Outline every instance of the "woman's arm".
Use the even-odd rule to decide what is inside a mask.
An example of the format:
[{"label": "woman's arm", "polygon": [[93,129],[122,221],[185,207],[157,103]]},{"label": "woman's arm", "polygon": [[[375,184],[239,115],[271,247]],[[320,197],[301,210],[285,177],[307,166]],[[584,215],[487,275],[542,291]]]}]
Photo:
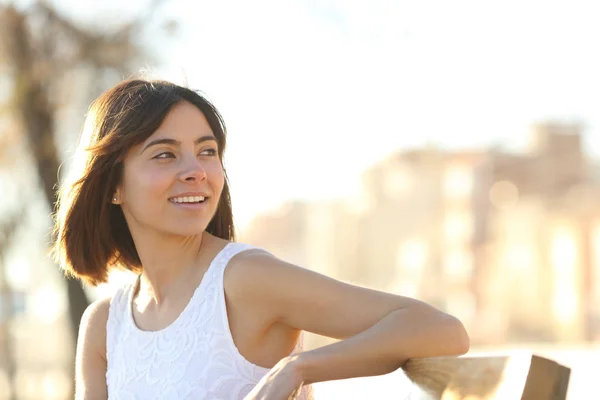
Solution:
[{"label": "woman's arm", "polygon": [[79,330],[76,359],[76,392],[75,396],[76,400],[106,400],[108,396],[107,392],[106,375],[107,364],[106,361],[106,326],[110,299],[102,299],[93,303],[87,308],[82,317]]},{"label": "woman's arm", "polygon": [[233,259],[228,271],[235,289],[232,293],[254,303],[263,310],[268,310],[274,322],[281,322],[291,327],[342,340],[336,343],[293,356],[290,361],[297,369],[305,384],[331,380],[384,374],[396,370],[409,358],[465,354],[469,348],[469,338],[461,322],[421,301],[344,283],[309,270],[286,263],[264,252],[250,252],[245,255]]},{"label": "woman's arm", "polygon": [[366,330],[354,336],[330,345],[299,354],[291,360],[298,370],[304,384],[363,376],[369,376],[387,374],[401,367],[404,362],[411,358],[457,355],[466,353],[469,348],[469,338],[462,324],[456,319],[425,306],[417,307],[413,306],[393,311]]}]

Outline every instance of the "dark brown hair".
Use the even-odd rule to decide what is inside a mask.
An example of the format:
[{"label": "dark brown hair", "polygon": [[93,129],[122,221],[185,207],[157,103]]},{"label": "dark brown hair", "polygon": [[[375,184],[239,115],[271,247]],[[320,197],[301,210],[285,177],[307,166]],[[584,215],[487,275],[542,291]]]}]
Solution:
[{"label": "dark brown hair", "polygon": [[[174,105],[186,101],[197,107],[206,118],[217,140],[219,155],[222,163],[226,142],[226,129],[221,115],[209,101],[195,91],[164,81],[149,81],[136,79],[122,82],[104,93],[92,103],[85,122],[71,173],[73,177],[60,189],[55,218],[53,256],[68,276],[75,277],[94,286],[107,281],[108,273],[111,267],[118,266],[137,272],[141,272],[141,262],[120,206],[111,204],[111,199],[122,177],[124,158],[129,149],[145,140],[155,132]],[[224,169],[225,182],[216,212],[205,231],[221,238],[233,241],[235,237],[228,180]]]}]

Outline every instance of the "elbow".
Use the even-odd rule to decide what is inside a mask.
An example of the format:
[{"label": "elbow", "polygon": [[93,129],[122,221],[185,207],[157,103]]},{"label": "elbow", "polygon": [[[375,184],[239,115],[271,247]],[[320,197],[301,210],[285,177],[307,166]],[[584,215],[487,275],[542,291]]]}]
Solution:
[{"label": "elbow", "polygon": [[432,357],[455,356],[459,356],[467,353],[470,349],[470,338],[464,325],[458,318],[429,306],[424,309],[419,309],[420,319],[425,315],[429,316],[425,318],[428,322],[422,325],[425,329],[419,341],[422,346],[416,346],[422,350],[415,354],[411,354],[410,358]]},{"label": "elbow", "polygon": [[449,338],[451,338],[451,342],[449,352],[453,355],[462,355],[467,353],[470,349],[470,338],[464,326],[460,320],[452,316],[448,316],[448,325]]}]

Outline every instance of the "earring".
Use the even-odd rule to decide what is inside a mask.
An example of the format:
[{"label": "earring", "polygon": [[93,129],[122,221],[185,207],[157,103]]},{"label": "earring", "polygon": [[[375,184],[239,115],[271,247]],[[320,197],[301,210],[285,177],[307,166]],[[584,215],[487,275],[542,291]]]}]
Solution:
[{"label": "earring", "polygon": [[117,201],[117,197],[113,197],[113,201],[116,202]]}]

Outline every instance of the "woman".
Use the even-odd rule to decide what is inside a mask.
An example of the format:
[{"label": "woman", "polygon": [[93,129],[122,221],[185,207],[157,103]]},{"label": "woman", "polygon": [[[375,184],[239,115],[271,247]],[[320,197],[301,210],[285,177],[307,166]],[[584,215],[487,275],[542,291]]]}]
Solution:
[{"label": "woman", "polygon": [[[469,339],[460,321],[420,301],[346,284],[285,262],[260,249],[235,242],[229,189],[223,164],[226,136],[223,120],[213,105],[194,91],[163,81],[129,80],[102,94],[92,105],[87,118],[78,153],[81,164],[72,183],[61,189],[56,225],[55,256],[66,273],[93,285],[105,282],[111,268],[125,268],[138,274],[134,283],[117,291],[110,299],[99,300],[89,306],[81,320],[76,359],[76,399],[252,399],[275,400],[311,397],[310,383],[388,373],[398,369],[408,358],[462,354],[469,350]],[[343,340],[311,351],[301,352],[301,331],[308,331]]]}]

